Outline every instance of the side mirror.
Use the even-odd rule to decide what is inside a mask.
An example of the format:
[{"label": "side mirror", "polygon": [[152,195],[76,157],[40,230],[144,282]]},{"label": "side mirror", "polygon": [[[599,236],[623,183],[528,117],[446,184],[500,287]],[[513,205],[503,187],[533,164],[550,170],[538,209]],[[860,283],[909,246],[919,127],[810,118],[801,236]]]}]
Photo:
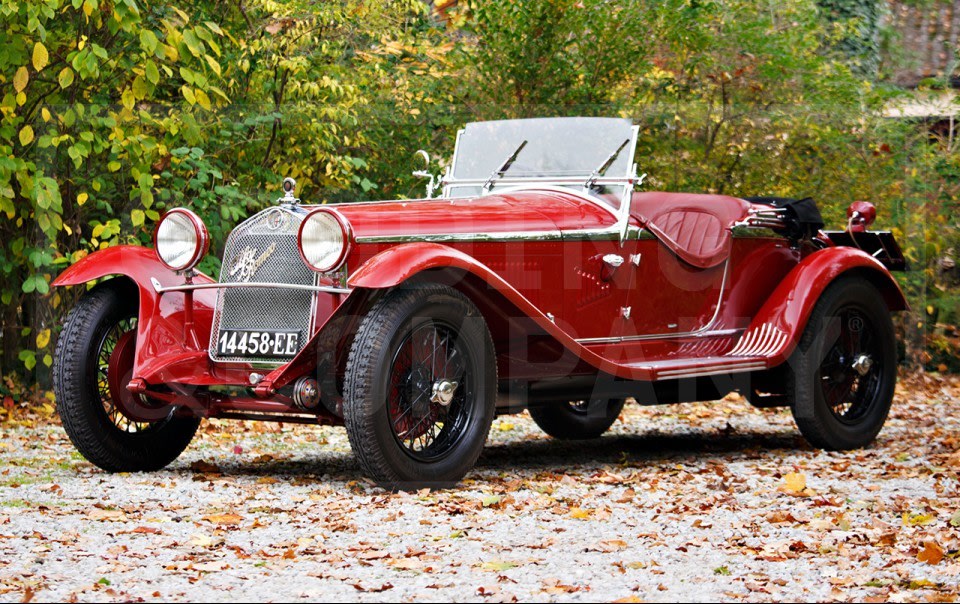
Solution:
[{"label": "side mirror", "polygon": [[432,198],[435,190],[438,186],[437,177],[429,172],[430,156],[425,150],[420,149],[415,152],[415,158],[422,158],[424,165],[423,169],[413,171],[412,175],[416,177],[430,179],[426,187],[426,196],[428,199]]},{"label": "side mirror", "polygon": [[430,156],[424,149],[420,149],[415,152],[415,157],[419,157],[423,158],[424,163],[425,167],[429,168],[430,160]]}]

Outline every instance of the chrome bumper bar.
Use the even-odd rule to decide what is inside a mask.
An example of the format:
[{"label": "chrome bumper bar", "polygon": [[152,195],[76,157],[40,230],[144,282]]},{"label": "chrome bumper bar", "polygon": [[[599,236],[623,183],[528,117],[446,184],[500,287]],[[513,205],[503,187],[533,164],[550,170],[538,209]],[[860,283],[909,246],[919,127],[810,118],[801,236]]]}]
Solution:
[{"label": "chrome bumper bar", "polygon": [[156,292],[161,294],[169,292],[188,291],[211,289],[238,288],[264,288],[301,290],[340,294],[350,294],[353,289],[330,286],[274,283],[256,282],[214,283],[188,284],[165,287],[155,278],[151,278],[151,282]]}]

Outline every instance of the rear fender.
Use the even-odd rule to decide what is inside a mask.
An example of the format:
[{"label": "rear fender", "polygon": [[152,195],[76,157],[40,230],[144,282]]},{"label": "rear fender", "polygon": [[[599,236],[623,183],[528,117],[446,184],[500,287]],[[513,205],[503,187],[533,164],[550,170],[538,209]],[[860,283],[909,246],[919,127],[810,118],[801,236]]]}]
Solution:
[{"label": "rear fender", "polygon": [[[198,382],[222,383],[222,378],[214,378],[210,373],[213,369],[208,361],[206,349],[210,334],[217,294],[215,290],[198,290],[193,293],[193,335],[186,333],[184,307],[185,293],[181,292],[168,292],[161,296],[154,288],[151,279],[158,281],[163,287],[183,284],[184,278],[162,264],[153,249],[136,246],[115,246],[90,254],[68,268],[52,282],[57,287],[82,285],[107,276],[119,276],[127,278],[137,286],[139,293],[138,339],[133,376],[146,378],[151,383],[180,380]],[[206,275],[196,273],[192,280],[196,283],[213,283],[212,279]],[[164,367],[181,367],[177,375],[165,375]],[[190,371],[183,370],[189,364]],[[185,359],[191,362],[177,362]]]},{"label": "rear fender", "polygon": [[830,247],[811,254],[802,260],[780,283],[754,318],[735,349],[747,352],[763,352],[768,358],[768,366],[777,365],[787,360],[799,342],[814,307],[828,286],[839,278],[850,275],[858,275],[869,279],[878,290],[891,312],[909,309],[909,305],[900,287],[884,265],[869,255],[858,249],[847,247]]}]

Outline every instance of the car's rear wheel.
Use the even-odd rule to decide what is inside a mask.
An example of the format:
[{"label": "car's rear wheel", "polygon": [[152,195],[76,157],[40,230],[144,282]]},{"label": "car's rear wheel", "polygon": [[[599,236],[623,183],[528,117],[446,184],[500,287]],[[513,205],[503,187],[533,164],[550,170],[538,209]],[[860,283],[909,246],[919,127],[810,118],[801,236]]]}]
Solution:
[{"label": "car's rear wheel", "polygon": [[591,400],[581,400],[534,406],[529,408],[529,413],[539,427],[550,436],[560,439],[590,439],[599,437],[609,429],[617,419],[625,404],[625,399],[595,399]]},{"label": "car's rear wheel", "polygon": [[494,413],[496,390],[496,364],[491,336],[479,311],[465,296],[450,287],[426,284],[394,290],[379,300],[362,320],[348,358],[345,378],[343,416],[351,446],[363,470],[382,487],[395,488],[447,487],[456,483],[474,466],[487,437]]},{"label": "car's rear wheel", "polygon": [[867,280],[857,277],[846,277],[830,285],[816,305],[798,346],[788,363],[788,392],[794,417],[801,432],[810,443],[823,449],[840,450],[862,447],[872,442],[883,427],[891,405],[895,389],[897,366],[895,333],[889,311],[877,289]]},{"label": "car's rear wheel", "polygon": [[162,468],[177,458],[191,441],[199,425],[199,418],[176,416],[174,408],[144,400],[125,388],[132,375],[137,335],[138,295],[136,287],[126,280],[114,279],[97,286],[84,295],[66,318],[56,347],[53,369],[53,384],[57,410],[64,428],[75,447],[90,462],[107,471],[148,471]]}]

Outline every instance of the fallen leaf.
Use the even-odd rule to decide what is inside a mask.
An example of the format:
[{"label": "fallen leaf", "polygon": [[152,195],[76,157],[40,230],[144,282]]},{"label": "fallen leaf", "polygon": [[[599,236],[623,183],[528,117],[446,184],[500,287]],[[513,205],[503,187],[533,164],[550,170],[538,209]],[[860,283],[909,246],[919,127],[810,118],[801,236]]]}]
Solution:
[{"label": "fallen leaf", "polygon": [[939,564],[944,559],[944,551],[940,545],[933,541],[927,541],[923,543],[923,548],[917,555],[917,561],[924,562],[933,565]]},{"label": "fallen leaf", "polygon": [[405,558],[397,560],[391,560],[389,563],[392,568],[399,570],[408,570],[417,571],[424,568],[424,563],[415,558]]},{"label": "fallen leaf", "polygon": [[215,514],[204,516],[203,520],[216,524],[223,525],[238,525],[243,521],[243,517],[234,513],[224,513],[220,514]]},{"label": "fallen leaf", "polygon": [[195,546],[202,547],[210,547],[213,543],[213,539],[206,535],[199,534],[191,535],[190,544]]},{"label": "fallen leaf", "polygon": [[518,565],[516,563],[500,560],[494,560],[485,562],[480,565],[481,570],[493,572],[500,572],[514,568]]},{"label": "fallen leaf", "polygon": [[119,522],[126,521],[127,518],[124,512],[119,510],[109,510],[97,508],[91,510],[88,516],[90,519],[100,521],[110,521]]},{"label": "fallen leaf", "polygon": [[352,585],[355,589],[362,592],[371,593],[379,593],[393,588],[393,585],[390,583],[384,583],[379,586],[366,586],[359,582]]},{"label": "fallen leaf", "polygon": [[202,460],[198,460],[191,463],[189,467],[193,471],[199,473],[220,473],[221,471],[219,467],[211,463]]},{"label": "fallen leaf", "polygon": [[930,524],[935,521],[936,516],[932,514],[916,513],[911,513],[905,512],[901,515],[903,526],[924,526]]},{"label": "fallen leaf", "polygon": [[626,548],[627,544],[625,541],[617,539],[613,539],[609,540],[604,540],[600,541],[597,547],[598,551],[605,552],[612,552],[619,551]]},{"label": "fallen leaf", "polygon": [[779,491],[790,495],[804,497],[810,497],[816,493],[807,487],[806,476],[802,473],[790,472],[783,476],[784,482],[778,488]]},{"label": "fallen leaf", "polygon": [[228,563],[221,561],[215,561],[213,562],[201,563],[192,565],[192,569],[202,572],[216,572],[232,568]]},{"label": "fallen leaf", "polygon": [[503,497],[499,495],[491,495],[483,498],[481,504],[482,502],[482,507],[494,507],[501,503]]}]

